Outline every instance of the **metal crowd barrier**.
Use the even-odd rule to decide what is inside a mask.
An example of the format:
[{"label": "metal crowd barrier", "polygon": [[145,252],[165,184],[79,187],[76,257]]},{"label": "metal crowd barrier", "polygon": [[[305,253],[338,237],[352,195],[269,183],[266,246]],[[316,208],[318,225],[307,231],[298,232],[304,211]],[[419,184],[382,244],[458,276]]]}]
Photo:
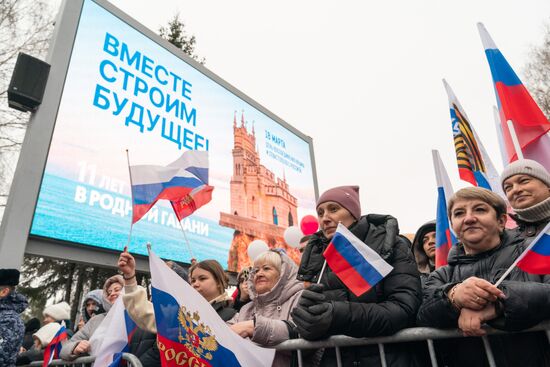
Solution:
[{"label": "metal crowd barrier", "polygon": [[[303,366],[301,350],[307,349],[334,348],[338,367],[342,367],[340,348],[358,346],[378,344],[382,367],[387,367],[384,349],[384,344],[419,341],[426,341],[427,343],[432,367],[438,367],[433,340],[439,339],[456,338],[464,337],[459,329],[441,329],[422,327],[415,327],[402,330],[393,335],[389,336],[366,338],[355,338],[342,335],[332,336],[327,339],[316,341],[309,341],[302,339],[295,339],[286,341],[276,346],[276,350],[298,351],[298,363],[299,367]],[[496,367],[494,356],[487,336],[492,335],[503,335],[512,333],[488,327],[484,327],[488,334],[482,337],[488,363],[490,367]],[[521,333],[539,331],[545,331],[548,339],[550,343],[550,320],[547,320],[534,327],[516,333]]]},{"label": "metal crowd barrier", "polygon": [[[57,366],[80,367],[91,367],[96,357],[90,356],[84,356],[76,359],[72,361],[66,361],[59,359],[54,360],[47,366]],[[129,353],[123,353],[122,358],[124,360],[127,362],[127,367],[143,367],[141,363],[138,358],[134,355]],[[32,367],[37,366],[41,367],[43,365],[43,361],[36,361],[22,367]]]}]

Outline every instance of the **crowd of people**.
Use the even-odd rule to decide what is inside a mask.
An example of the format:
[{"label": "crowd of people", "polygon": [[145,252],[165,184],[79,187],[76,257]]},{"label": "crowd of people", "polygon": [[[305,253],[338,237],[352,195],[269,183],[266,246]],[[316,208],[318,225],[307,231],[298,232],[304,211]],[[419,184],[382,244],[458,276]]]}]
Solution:
[{"label": "crowd of people", "polygon": [[[529,274],[516,267],[497,287],[495,283],[550,221],[550,173],[537,162],[525,159],[516,161],[506,167],[500,179],[507,200],[486,189],[475,187],[458,190],[450,199],[447,206],[450,225],[459,243],[449,251],[447,266],[435,267],[436,245],[435,220],[419,227],[412,243],[399,233],[398,221],[390,215],[361,214],[358,186],[335,187],[323,193],[316,203],[320,230],[308,237],[299,266],[282,251],[272,249],[257,257],[251,268],[243,269],[237,276],[238,286],[233,298],[227,295],[228,277],[216,260],[197,261],[187,271],[172,262],[170,267],[204,297],[235,333],[260,345],[270,347],[293,338],[317,340],[336,335],[359,337],[387,336],[406,328],[417,326],[460,329],[465,336],[485,336],[485,324],[506,331],[519,331],[529,328],[550,317],[550,275]],[[120,273],[107,279],[102,290],[94,290],[86,294],[82,302],[80,318],[61,350],[61,359],[72,360],[93,350],[92,336],[120,293],[127,311],[139,328],[131,339],[130,352],[138,357],[144,366],[160,366],[154,308],[145,289],[137,284],[134,257],[125,250],[119,255],[118,266]],[[62,324],[70,325],[70,306],[65,303],[48,306],[43,313],[43,320],[31,319],[24,325],[19,315],[27,306],[27,300],[15,290],[19,280],[19,271],[12,269],[0,269],[0,366],[10,366],[44,358],[42,353]],[[358,296],[325,263],[323,253],[331,241],[340,223],[393,267],[392,271],[370,290]],[[488,340],[496,352],[494,356],[498,366],[550,366],[550,349],[544,332],[531,332],[524,334],[491,335]],[[456,338],[436,342],[437,359],[440,366],[488,366],[481,338]],[[417,366],[430,365],[424,349],[404,343],[390,343],[385,346],[386,366]],[[382,366],[378,345],[341,348],[343,366]],[[337,357],[333,348],[305,351],[305,366],[335,366]],[[272,366],[290,366],[296,363],[296,354],[278,351]],[[505,229],[509,216],[518,224],[515,229]],[[513,210],[513,215],[508,212],[507,201]]]}]

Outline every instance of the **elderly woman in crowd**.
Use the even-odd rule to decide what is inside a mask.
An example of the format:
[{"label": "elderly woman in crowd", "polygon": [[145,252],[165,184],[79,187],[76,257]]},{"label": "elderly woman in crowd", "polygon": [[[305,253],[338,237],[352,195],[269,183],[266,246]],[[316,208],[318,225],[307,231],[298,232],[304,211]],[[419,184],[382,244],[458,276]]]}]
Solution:
[{"label": "elderly woman in crowd", "polygon": [[[303,284],[296,279],[297,266],[285,253],[272,250],[262,254],[255,259],[253,268],[249,276],[248,289],[251,301],[243,306],[238,314],[230,322],[232,330],[245,338],[249,338],[254,342],[264,346],[272,346],[280,343],[290,338],[294,328],[291,318],[290,313],[297,303],[303,289]],[[291,355],[287,353],[277,352],[272,366],[290,366]]]},{"label": "elderly woman in crowd", "polygon": [[[459,327],[466,336],[482,336],[486,332],[481,328],[484,323],[506,330],[515,331],[531,327],[550,316],[550,276],[530,275],[516,267],[498,288],[493,285],[526,247],[517,233],[505,231],[506,215],[506,204],[499,196],[485,189],[475,187],[458,190],[448,203],[448,213],[452,227],[460,243],[450,251],[447,265],[438,269],[431,274],[426,283],[423,303],[418,314],[418,325],[442,328]],[[544,333],[531,333],[489,337],[498,366],[550,366],[550,351]],[[487,362],[481,338],[466,338],[453,341],[439,350],[439,357],[445,366],[486,366]]]},{"label": "elderly woman in crowd", "polygon": [[[335,335],[342,334],[354,337],[369,337],[393,334],[400,330],[414,325],[417,310],[421,302],[421,284],[415,262],[407,241],[399,235],[397,220],[391,216],[375,215],[361,216],[359,197],[359,188],[355,186],[343,186],[331,189],[322,194],[317,202],[317,212],[321,230],[312,236],[303,253],[298,275],[299,280],[314,283],[318,281],[324,262],[323,253],[334,236],[338,223],[342,223],[361,241],[376,252],[393,267],[392,271],[374,287],[360,296],[355,296],[328,266],[324,270],[319,285],[313,284],[303,291],[299,304],[291,314],[301,336],[307,339],[320,339]],[[359,365],[364,366],[377,366],[381,364],[377,345],[342,348],[342,359],[345,366]],[[389,344],[384,347],[388,366],[410,366],[412,357],[404,345]],[[336,365],[334,349],[326,349],[320,364],[328,366]]]},{"label": "elderly woman in crowd", "polygon": [[534,238],[545,226],[550,220],[550,175],[546,169],[542,165],[535,161],[527,159],[522,159],[512,163],[505,168],[501,176],[502,187],[512,208],[516,213],[510,216],[518,223],[518,232],[530,243]]}]

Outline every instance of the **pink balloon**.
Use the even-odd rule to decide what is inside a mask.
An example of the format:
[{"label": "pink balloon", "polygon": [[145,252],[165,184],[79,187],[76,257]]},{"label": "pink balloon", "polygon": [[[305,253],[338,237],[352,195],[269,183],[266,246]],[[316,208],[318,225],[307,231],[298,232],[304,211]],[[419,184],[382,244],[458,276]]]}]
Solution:
[{"label": "pink balloon", "polygon": [[316,232],[317,232],[319,225],[318,221],[316,217],[312,215],[307,215],[302,218],[302,219],[300,223],[300,228],[304,234],[305,235],[310,235]]}]

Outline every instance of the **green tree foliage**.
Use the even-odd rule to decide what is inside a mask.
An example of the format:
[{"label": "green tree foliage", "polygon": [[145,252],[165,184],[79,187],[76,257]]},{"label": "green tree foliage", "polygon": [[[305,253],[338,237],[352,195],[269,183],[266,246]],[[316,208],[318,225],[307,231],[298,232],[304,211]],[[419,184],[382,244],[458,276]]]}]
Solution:
[{"label": "green tree foliage", "polygon": [[176,14],[168,23],[167,27],[160,27],[159,32],[160,36],[181,50],[200,64],[205,64],[205,58],[201,58],[197,55],[195,50],[196,44],[196,39],[194,35],[189,36],[185,29],[185,24],[180,19],[179,14]]},{"label": "green tree foliage", "polygon": [[524,74],[526,77],[526,83],[533,97],[548,119],[550,117],[550,18],[545,26],[545,35],[542,44],[532,48],[530,55],[530,60],[524,68]]}]

